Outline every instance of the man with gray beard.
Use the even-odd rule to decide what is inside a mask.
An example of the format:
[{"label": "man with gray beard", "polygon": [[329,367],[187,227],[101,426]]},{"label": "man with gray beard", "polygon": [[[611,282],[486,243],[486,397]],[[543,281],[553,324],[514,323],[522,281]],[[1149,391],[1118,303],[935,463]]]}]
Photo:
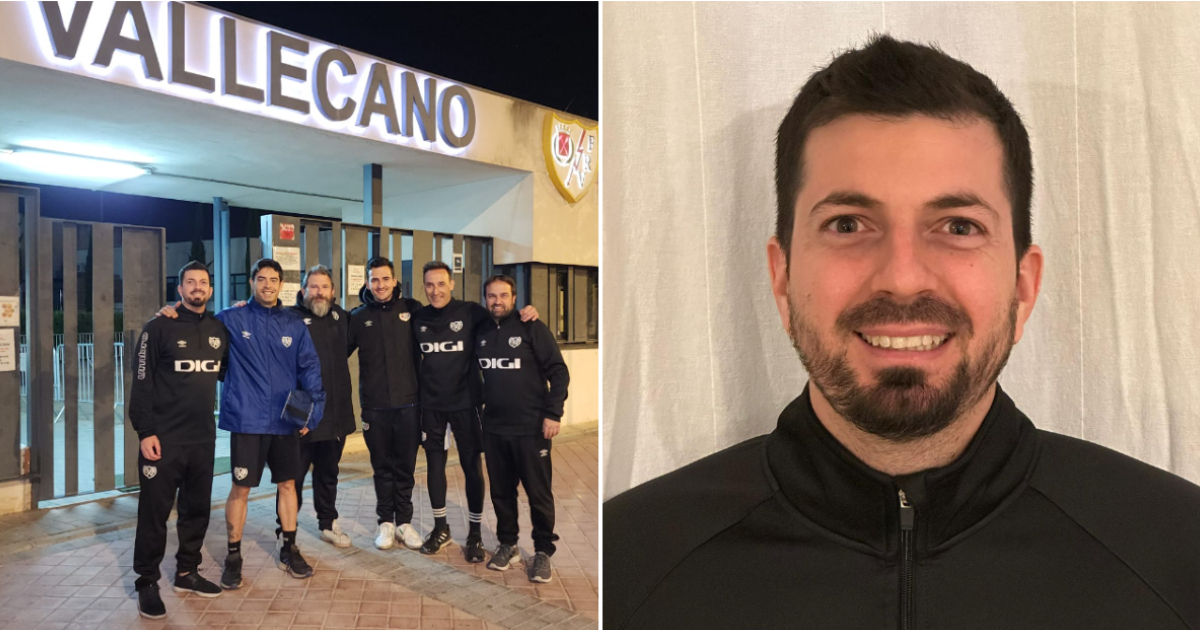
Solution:
[{"label": "man with gray beard", "polygon": [[1200,486],[1095,444],[1037,429],[996,382],[1013,347],[1022,337],[1041,288],[1043,257],[1030,232],[1033,174],[1029,136],[1014,106],[986,75],[932,47],[883,36],[838,56],[808,79],[777,130],[776,228],[766,247],[770,285],[780,319],[810,379],[803,392],[783,410],[773,433],[743,442],[617,496],[604,504],[604,627],[622,630],[689,628],[937,628],[1200,629]]},{"label": "man with gray beard", "polygon": [[335,507],[339,466],[347,436],[356,430],[351,395],[351,384],[347,353],[350,331],[348,313],[335,302],[334,282],[330,268],[318,265],[307,270],[302,285],[303,289],[296,297],[296,304],[289,308],[302,318],[307,327],[318,355],[326,398],[325,416],[318,427],[301,438],[299,465],[296,484],[297,505],[302,507],[302,488],[310,466],[313,470],[312,494],[322,540],[339,547],[348,547],[351,543],[349,536],[342,531],[337,521],[338,513]]}]

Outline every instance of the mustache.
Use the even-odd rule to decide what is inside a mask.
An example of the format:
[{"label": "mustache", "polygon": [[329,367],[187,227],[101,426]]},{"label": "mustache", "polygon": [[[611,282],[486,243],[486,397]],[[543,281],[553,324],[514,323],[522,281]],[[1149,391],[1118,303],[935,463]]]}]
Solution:
[{"label": "mustache", "polygon": [[881,296],[858,305],[842,313],[836,320],[836,326],[840,331],[850,334],[859,329],[874,325],[923,323],[944,325],[954,331],[964,331],[969,337],[974,334],[972,322],[965,312],[934,296],[924,295],[907,304],[901,304]]}]

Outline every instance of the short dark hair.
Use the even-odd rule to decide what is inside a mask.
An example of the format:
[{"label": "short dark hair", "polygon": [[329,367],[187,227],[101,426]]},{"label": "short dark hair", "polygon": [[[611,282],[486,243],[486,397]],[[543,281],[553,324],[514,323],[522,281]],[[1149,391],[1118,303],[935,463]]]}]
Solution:
[{"label": "short dark hair", "polygon": [[199,261],[191,261],[179,269],[177,280],[177,284],[183,284],[185,273],[189,271],[205,271],[211,286],[212,282],[212,275],[207,266],[203,263]]},{"label": "short dark hair", "polygon": [[509,285],[514,296],[517,294],[517,289],[516,282],[512,277],[502,274],[497,274],[488,278],[484,285],[485,295],[488,287],[495,282],[504,282]]},{"label": "short dark hair", "polygon": [[330,269],[322,265],[318,264],[313,266],[307,270],[302,279],[301,286],[303,290],[307,285],[307,280],[313,275],[326,275],[330,280],[331,285],[337,286]]},{"label": "short dark hair", "polygon": [[262,258],[255,262],[255,263],[251,270],[249,278],[252,283],[253,281],[261,270],[265,268],[270,268],[276,271],[282,283],[283,270],[280,264],[271,258]]},{"label": "short dark hair", "polygon": [[374,257],[369,260],[367,264],[368,271],[377,268],[387,266],[394,277],[395,275],[395,270],[391,261],[384,257]]},{"label": "short dark hair", "polygon": [[965,63],[947,55],[935,46],[899,41],[887,35],[875,35],[864,48],[842,52],[826,67],[815,72],[801,89],[778,129],[776,163],[777,218],[776,235],[789,261],[796,199],[803,184],[803,156],[807,138],[814,129],[847,115],[868,114],[896,117],[919,114],[950,120],[978,117],[993,124],[997,132],[1004,152],[1003,174],[1011,208],[1016,253],[1018,262],[1031,245],[1031,202],[1033,186],[1032,158],[1028,133],[1012,104],[989,78]]},{"label": "short dark hair", "polygon": [[445,270],[450,279],[453,280],[453,271],[445,262],[437,260],[433,260],[426,263],[423,267],[422,276],[423,281],[424,277],[429,271],[438,269]]}]

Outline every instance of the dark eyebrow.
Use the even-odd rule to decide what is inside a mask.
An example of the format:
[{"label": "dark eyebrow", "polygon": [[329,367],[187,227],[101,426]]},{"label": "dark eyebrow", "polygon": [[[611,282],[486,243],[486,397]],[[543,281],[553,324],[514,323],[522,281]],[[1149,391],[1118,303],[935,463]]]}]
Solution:
[{"label": "dark eyebrow", "polygon": [[883,203],[862,193],[847,191],[834,191],[812,207],[810,211],[810,215],[815,213],[824,206],[829,205],[857,207],[869,210],[877,210],[883,207]]},{"label": "dark eyebrow", "polygon": [[969,192],[959,192],[940,196],[931,201],[926,204],[927,208],[933,210],[947,210],[970,207],[977,207],[983,209],[992,216],[994,220],[999,221],[1000,217],[998,212],[980,199],[977,195]]}]

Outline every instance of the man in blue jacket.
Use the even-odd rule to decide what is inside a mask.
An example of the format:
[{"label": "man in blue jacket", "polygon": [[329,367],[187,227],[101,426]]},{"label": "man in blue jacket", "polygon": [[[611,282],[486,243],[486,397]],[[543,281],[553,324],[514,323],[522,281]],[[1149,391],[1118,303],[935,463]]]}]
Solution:
[{"label": "man in blue jacket", "polygon": [[297,508],[295,484],[300,452],[300,437],[316,427],[323,414],[325,395],[322,385],[319,358],[302,318],[281,305],[278,298],[281,289],[282,267],[272,259],[263,258],[254,265],[250,275],[255,298],[244,308],[227,308],[215,316],[227,327],[229,339],[229,363],[222,393],[219,427],[231,433],[231,461],[233,482],[226,506],[228,553],[220,586],[234,590],[242,586],[240,545],[250,489],[258,485],[265,465],[270,465],[272,481],[276,486],[283,541],[277,566],[296,578],[311,578],[312,570],[295,546]]}]

